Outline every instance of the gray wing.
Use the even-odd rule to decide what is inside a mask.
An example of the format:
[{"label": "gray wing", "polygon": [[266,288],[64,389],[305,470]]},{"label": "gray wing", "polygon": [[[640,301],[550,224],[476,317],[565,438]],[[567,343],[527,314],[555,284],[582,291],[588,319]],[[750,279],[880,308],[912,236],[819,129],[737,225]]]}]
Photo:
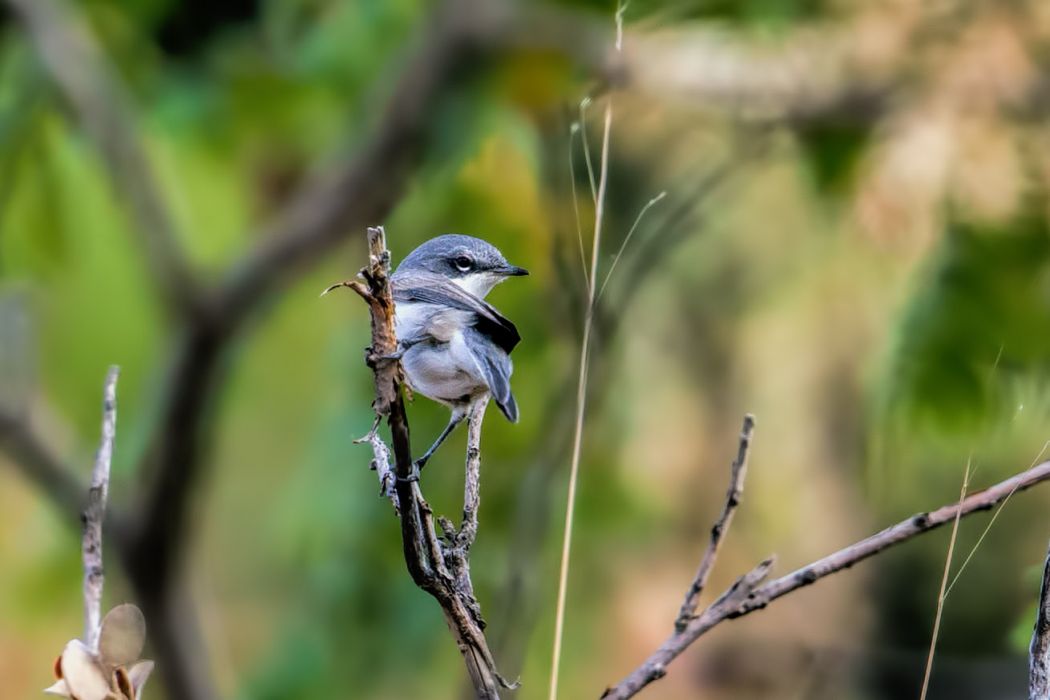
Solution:
[{"label": "gray wing", "polygon": [[473,315],[473,328],[496,344],[505,354],[509,354],[520,341],[520,336],[514,324],[503,316],[491,305],[441,276],[413,271],[410,275],[399,276],[396,272],[391,279],[395,302],[413,302],[434,304],[453,308],[469,312]]},{"label": "gray wing", "polygon": [[512,363],[508,354],[477,330],[472,328],[465,335],[465,339],[489,388],[491,395],[508,420],[515,424],[518,420],[518,408],[510,386],[510,379],[512,371]]}]

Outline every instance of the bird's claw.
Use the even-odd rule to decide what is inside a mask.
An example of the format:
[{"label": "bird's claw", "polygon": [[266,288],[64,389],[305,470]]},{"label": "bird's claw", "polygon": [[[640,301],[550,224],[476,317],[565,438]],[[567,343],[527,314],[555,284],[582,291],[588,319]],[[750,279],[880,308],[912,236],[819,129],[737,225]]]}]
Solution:
[{"label": "bird's claw", "polygon": [[415,460],[412,464],[411,469],[408,475],[403,477],[399,476],[397,477],[397,481],[403,483],[409,483],[418,482],[420,479],[421,468],[425,465],[425,461]]},{"label": "bird's claw", "polygon": [[373,367],[380,362],[398,361],[402,359],[407,348],[399,344],[398,349],[394,352],[383,354],[375,353],[371,346],[365,348],[365,359],[368,366]]}]

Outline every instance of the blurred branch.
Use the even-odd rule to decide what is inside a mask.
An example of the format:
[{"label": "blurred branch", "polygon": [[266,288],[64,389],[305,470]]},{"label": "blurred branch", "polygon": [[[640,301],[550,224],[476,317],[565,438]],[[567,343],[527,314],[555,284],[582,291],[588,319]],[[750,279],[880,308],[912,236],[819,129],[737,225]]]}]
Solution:
[{"label": "blurred branch", "polygon": [[676,628],[680,633],[694,617],[700,595],[705,587],[718,555],[721,545],[730,526],[735,512],[741,501],[754,425],[754,417],[748,413],[744,418],[739,440],[738,454],[731,466],[730,482],[722,512],[712,528],[710,541],[705,551],[693,581],[686,595],[675,623]]},{"label": "blurred branch", "polygon": [[63,515],[79,514],[83,505],[84,485],[61,459],[51,451],[43,439],[37,435],[26,419],[12,412],[0,409],[0,448],[25,477],[45,493]]},{"label": "blurred branch", "polygon": [[177,312],[197,311],[196,289],[191,271],[180,247],[174,218],[167,206],[145,153],[136,137],[135,120],[124,89],[109,65],[89,26],[67,0],[5,0],[22,23],[37,52],[60,92],[73,109],[79,121],[103,156],[114,192],[129,205],[133,225],[142,239],[152,274],[159,282],[165,299]]},{"label": "blurred branch", "polygon": [[95,458],[87,504],[83,512],[83,531],[82,554],[84,569],[84,590],[85,624],[84,642],[90,650],[97,651],[101,619],[101,606],[104,580],[102,528],[105,517],[110,472],[116,428],[116,386],[119,375],[119,367],[111,366],[106,377],[104,387],[102,427],[100,444]]},{"label": "blurred branch", "polygon": [[[623,700],[634,696],[650,683],[666,675],[668,665],[700,637],[721,623],[764,608],[777,599],[854,565],[889,548],[960,518],[989,509],[1015,493],[1050,479],[1050,462],[1044,462],[984,490],[928,513],[920,513],[771,582],[760,585],[768,572],[770,560],[764,562],[740,579],[682,630],[677,630],[645,661],[615,686],[606,690],[602,697],[611,700]],[[1040,615],[1046,611],[1044,597]]]},{"label": "blurred branch", "polygon": [[1050,550],[1048,550],[1043,573],[1038,608],[1030,648],[1029,700],[1047,700],[1050,696]]},{"label": "blurred branch", "polygon": [[421,47],[409,63],[403,67],[388,103],[382,108],[379,130],[365,142],[357,154],[309,182],[259,237],[264,241],[235,268],[220,290],[219,305],[226,319],[236,323],[256,307],[260,298],[286,284],[307,265],[318,260],[355,232],[373,221],[382,220],[399,201],[425,147],[433,120],[433,108],[449,84],[478,69],[480,53],[497,47],[508,17],[503,4],[456,0],[445,3],[431,19]]},{"label": "blurred branch", "polygon": [[[373,406],[377,416],[385,416],[391,431],[394,459],[395,486],[406,565],[416,585],[434,597],[441,607],[466,664],[477,698],[498,699],[500,688],[514,688],[499,675],[483,632],[484,623],[470,582],[468,556],[477,529],[478,481],[480,427],[484,412],[484,402],[471,414],[464,507],[464,521],[459,533],[447,532],[448,546],[439,541],[432,511],[422,494],[417,477],[413,477],[409,430],[402,392],[403,378],[400,363],[391,357],[398,349],[394,325],[394,304],[389,277],[390,258],[383,228],[368,228],[369,263],[360,273],[365,282],[352,281],[342,284],[354,290],[369,304],[373,341],[366,361],[373,370],[376,396]],[[375,449],[376,441],[372,441],[376,461],[385,459],[388,452]]]}]

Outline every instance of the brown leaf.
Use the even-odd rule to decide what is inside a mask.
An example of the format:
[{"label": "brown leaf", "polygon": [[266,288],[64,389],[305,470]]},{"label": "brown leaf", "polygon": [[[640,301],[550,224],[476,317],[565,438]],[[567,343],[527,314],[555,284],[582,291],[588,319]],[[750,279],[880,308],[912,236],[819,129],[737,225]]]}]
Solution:
[{"label": "brown leaf", "polygon": [[134,604],[124,604],[112,608],[102,621],[99,639],[99,655],[102,663],[108,667],[126,666],[137,660],[141,654],[145,642],[146,624],[142,612]]}]

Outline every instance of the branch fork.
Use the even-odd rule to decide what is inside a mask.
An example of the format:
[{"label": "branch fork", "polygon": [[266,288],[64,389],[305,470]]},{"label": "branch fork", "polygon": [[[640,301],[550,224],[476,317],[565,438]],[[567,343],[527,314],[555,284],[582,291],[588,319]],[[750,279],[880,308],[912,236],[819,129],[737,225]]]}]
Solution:
[{"label": "branch fork", "polygon": [[[1015,493],[1050,479],[1050,462],[1043,462],[990,487],[932,511],[917,514],[851,545],[785,575],[767,582],[776,558],[770,557],[739,578],[712,603],[697,614],[698,599],[705,586],[742,495],[754,420],[749,414],[744,420],[737,456],[731,467],[730,484],[723,509],[711,530],[711,537],[693,581],[688,589],[673,632],[649,657],[617,684],[607,689],[602,696],[605,700],[624,700],[635,696],[651,683],[665,676],[668,665],[702,636],[721,623],[763,609],[777,599],[850,567],[889,548],[976,512],[984,511],[1004,502]],[[1050,700],[1050,595],[1050,558],[1048,554],[1039,609],[1031,647],[1030,698]]]}]

